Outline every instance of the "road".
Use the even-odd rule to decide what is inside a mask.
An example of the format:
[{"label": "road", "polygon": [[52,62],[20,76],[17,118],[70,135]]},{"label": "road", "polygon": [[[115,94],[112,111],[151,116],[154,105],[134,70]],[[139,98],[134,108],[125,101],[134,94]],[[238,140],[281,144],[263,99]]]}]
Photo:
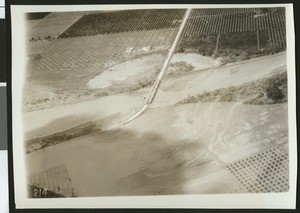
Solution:
[{"label": "road", "polygon": [[181,25],[173,43],[170,49],[169,50],[167,57],[163,65],[161,70],[158,75],[157,79],[155,81],[153,86],[151,90],[148,98],[144,106],[137,112],[128,118],[123,124],[124,125],[132,121],[139,116],[144,113],[151,104],[153,101],[158,90],[162,79],[167,69],[169,63],[172,57],[179,42],[185,26],[189,17],[191,10],[191,8],[188,8],[184,17]]}]

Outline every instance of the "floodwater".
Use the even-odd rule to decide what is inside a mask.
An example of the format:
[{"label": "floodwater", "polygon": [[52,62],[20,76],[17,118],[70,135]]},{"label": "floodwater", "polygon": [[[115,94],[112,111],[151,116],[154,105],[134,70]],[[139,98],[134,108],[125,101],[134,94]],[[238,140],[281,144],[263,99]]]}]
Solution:
[{"label": "floodwater", "polygon": [[[133,76],[144,74],[152,73],[160,69],[164,60],[167,56],[160,54],[154,54],[146,56],[140,58],[127,61],[113,66],[109,68],[99,75],[92,79],[88,83],[88,87],[92,89],[98,88],[102,88],[107,87],[112,85],[114,81],[125,81],[128,77]],[[214,65],[215,61],[211,58],[202,56],[198,54],[191,53],[185,54],[180,53],[174,55],[169,63],[184,62],[193,66],[193,70],[198,70],[208,68]]]},{"label": "floodwater", "polygon": [[[189,93],[235,85],[252,80],[258,79],[276,71],[285,64],[285,54],[279,54],[274,56],[255,60],[240,64],[236,70],[231,67],[223,67],[211,73],[207,71],[196,72],[179,78],[171,78],[168,82],[164,82],[153,104],[147,112],[132,122],[123,127],[75,138],[53,146],[48,147],[26,155],[26,161],[28,176],[64,164],[69,173],[75,195],[79,196],[142,195],[185,194],[248,192],[226,168],[227,165],[274,146],[285,146],[288,141],[287,103],[268,105],[247,105],[235,102],[227,103],[201,103],[173,106],[172,104],[186,97]],[[110,96],[89,102],[48,109],[24,115],[27,131],[33,135],[58,131],[73,125],[91,120],[91,116],[95,120],[142,105],[140,96],[148,93],[145,89],[131,94],[126,94],[118,96]],[[70,112],[79,118],[67,123],[63,116]],[[39,114],[50,115],[43,120],[39,120]],[[178,93],[182,83],[186,89]]]},{"label": "floodwater", "polygon": [[237,160],[241,159],[266,148],[287,143],[287,104],[281,104],[262,106],[250,106],[242,104],[228,103],[202,103],[200,104],[190,104],[186,106],[168,107],[157,109],[151,109],[145,114],[123,128],[103,132],[99,132],[77,138],[28,154],[26,158],[29,175],[63,164],[67,167],[75,194],[79,196],[139,195],[213,193],[221,193],[242,192],[246,190],[226,169],[226,165]]}]

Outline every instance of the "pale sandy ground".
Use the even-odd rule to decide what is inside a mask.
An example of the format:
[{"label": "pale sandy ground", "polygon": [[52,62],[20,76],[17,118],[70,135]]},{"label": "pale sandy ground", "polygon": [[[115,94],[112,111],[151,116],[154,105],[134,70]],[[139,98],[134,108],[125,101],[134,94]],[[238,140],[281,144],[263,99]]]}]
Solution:
[{"label": "pale sandy ground", "polygon": [[[269,147],[287,143],[287,104],[263,105],[246,105],[239,103],[201,103],[176,106],[169,106],[189,94],[238,84],[257,79],[275,71],[280,73],[285,62],[285,53],[240,64],[238,68],[226,67],[215,70],[197,72],[164,82],[152,107],[140,117],[122,128],[80,137],[26,155],[26,163],[28,167],[28,175],[36,173],[63,164],[67,166],[76,196],[134,195],[167,194],[218,193],[242,192],[246,191],[225,167],[227,164]],[[96,120],[111,114],[117,113],[123,110],[127,111],[142,105],[140,96],[147,94],[147,89],[129,95],[111,96],[88,102],[52,108],[34,112],[26,113],[24,123],[27,133],[32,136],[40,134],[42,135],[61,130],[91,120]]]},{"label": "pale sandy ground", "polygon": [[[151,73],[160,68],[160,64],[162,63],[166,56],[159,54],[152,54],[154,55],[145,56],[134,60],[130,60],[120,64],[115,65],[109,68],[99,75],[95,77],[88,82],[88,86],[93,89],[106,87],[112,85],[112,81],[125,81],[128,77],[133,76],[140,74],[147,73]],[[174,55],[171,60],[170,64],[178,62],[184,62],[192,66],[193,66],[193,70],[199,70],[211,67],[215,64],[217,60],[213,60],[213,59],[209,57],[205,57],[198,54],[192,53],[184,54],[180,53]]]},{"label": "pale sandy ground", "polygon": [[123,81],[127,79],[128,77],[133,76],[144,73],[144,72],[151,73],[154,71],[158,64],[161,64],[161,62],[164,57],[163,55],[159,54],[153,54],[155,55],[151,55],[139,58],[134,60],[130,60],[120,64],[115,65],[105,70],[104,72],[90,80],[88,83],[88,87],[92,89],[99,88],[103,88],[112,85],[113,81]]}]

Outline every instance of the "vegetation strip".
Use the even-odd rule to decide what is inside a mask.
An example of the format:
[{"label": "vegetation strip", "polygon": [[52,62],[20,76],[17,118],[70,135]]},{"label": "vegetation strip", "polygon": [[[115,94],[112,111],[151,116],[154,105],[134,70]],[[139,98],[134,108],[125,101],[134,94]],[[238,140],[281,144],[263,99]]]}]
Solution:
[{"label": "vegetation strip", "polygon": [[51,146],[55,145],[62,142],[78,137],[86,135],[99,131],[99,130],[96,124],[92,122],[88,122],[88,123],[80,125],[76,127],[63,131],[45,136],[40,137],[31,139],[25,141],[25,147],[26,153],[28,153]]},{"label": "vegetation strip", "polygon": [[249,82],[243,84],[239,86],[231,86],[227,88],[223,88],[211,91],[204,92],[197,95],[188,96],[187,98],[178,102],[177,104],[185,104],[201,102],[232,102],[239,101],[245,104],[259,105],[268,104],[273,104],[278,103],[287,102],[287,73],[285,72],[281,74],[276,74],[272,76]]}]

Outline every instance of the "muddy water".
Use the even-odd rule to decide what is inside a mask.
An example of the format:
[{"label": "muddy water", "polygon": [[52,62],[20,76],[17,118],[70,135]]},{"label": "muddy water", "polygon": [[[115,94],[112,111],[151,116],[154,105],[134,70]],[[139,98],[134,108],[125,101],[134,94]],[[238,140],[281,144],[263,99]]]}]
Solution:
[{"label": "muddy water", "polygon": [[[197,72],[177,78],[173,78],[169,80],[163,80],[152,107],[160,107],[174,104],[190,95],[198,94],[202,92],[219,88],[223,88],[232,85],[236,85],[260,78],[271,73],[275,70],[277,73],[284,71],[285,59],[286,54],[279,54],[271,57],[269,56],[244,63],[239,65],[226,67],[214,70],[209,70],[197,73]],[[92,120],[96,120],[113,114],[137,109],[143,105],[143,97],[148,97],[149,89],[147,88],[129,95],[117,95],[104,97],[91,101],[50,108],[42,110],[25,113],[23,115],[23,127],[27,137],[34,137],[53,133],[57,131],[65,130]],[[189,54],[192,57],[182,57],[190,63],[196,66],[198,60],[203,61],[202,66],[211,66],[210,62],[207,58],[196,57]],[[173,60],[176,61],[180,59],[179,54],[175,54]]]},{"label": "muddy water", "polygon": [[140,95],[133,96],[127,95],[115,95],[100,98],[95,100],[86,102],[48,108],[42,110],[25,113],[23,115],[23,126],[26,137],[29,138],[41,136],[54,133],[60,131],[66,130],[68,129],[90,121],[98,120],[104,117],[117,113],[124,111],[125,112],[134,109],[143,104],[142,100]]},{"label": "muddy water", "polygon": [[220,188],[218,192],[230,192],[234,185],[227,186],[225,182],[235,182],[225,169],[221,167],[207,156],[205,150],[200,143],[193,142],[186,144],[182,141],[170,141],[162,140],[159,136],[149,133],[152,137],[146,136],[139,136],[129,131],[107,133],[103,135],[97,134],[88,137],[80,138],[27,155],[27,159],[30,173],[33,174],[47,168],[51,168],[55,165],[60,165],[65,164],[68,170],[74,189],[74,193],[78,196],[97,196],[120,195],[143,195],[166,194],[177,194],[188,193],[191,189],[196,193],[202,192],[195,190],[196,186],[200,191],[203,183],[213,179],[216,183],[209,187],[205,185],[205,192],[212,193],[217,190],[217,186],[224,185],[227,187]]},{"label": "muddy water", "polygon": [[143,73],[152,73],[156,71],[155,68],[160,66],[164,57],[165,56],[158,54],[147,56],[133,60],[130,60],[120,64],[118,64],[109,68],[99,75],[92,79],[88,82],[88,87],[92,89],[98,88],[102,88],[107,87],[112,85],[114,81],[123,81],[127,79],[128,77]]},{"label": "muddy water", "polygon": [[204,142],[209,151],[213,153],[216,158],[225,163],[229,163],[264,149],[274,146],[284,144],[288,142],[288,131],[287,108],[287,104],[263,105],[259,106],[255,105],[245,105],[241,103],[209,103],[203,104],[192,104],[186,107],[181,106],[180,118],[173,124],[177,127],[186,129],[185,133],[187,138],[191,137],[195,137]]},{"label": "muddy water", "polygon": [[[44,170],[65,164],[69,172],[75,194],[79,196],[133,195],[210,193],[229,193],[236,190],[240,192],[244,190],[236,179],[226,170],[225,165],[267,148],[287,143],[287,104],[263,105],[257,106],[238,103],[201,103],[178,106],[168,106],[191,92],[198,92],[208,88],[219,88],[231,84],[237,84],[258,78],[273,72],[275,68],[284,65],[284,55],[278,55],[253,64],[268,64],[261,69],[250,64],[240,65],[238,69],[233,70],[229,67],[223,68],[204,76],[198,76],[197,85],[195,76],[189,77],[183,76],[167,83],[159,93],[152,107],[143,115],[120,130],[100,132],[70,140],[26,155],[26,165],[28,165],[28,175],[40,172]],[[58,107],[41,112],[35,112],[25,115],[26,130],[32,134],[58,131],[81,122],[90,121],[91,117],[98,119],[105,115],[112,114],[141,105],[141,97],[137,94],[118,96],[111,96],[90,102],[73,105],[64,108]],[[177,93],[184,82],[195,86],[191,87],[184,85],[187,89]],[[73,122],[63,118],[69,116],[79,115]],[[39,120],[39,115],[46,113],[52,115]],[[254,74],[244,75],[253,70]],[[49,121],[55,124],[49,126]]]},{"label": "muddy water", "polygon": [[[99,75],[92,79],[88,83],[88,87],[93,89],[96,88],[102,88],[107,87],[112,85],[114,81],[122,81],[126,80],[129,76],[135,76],[139,74],[148,73],[153,73],[161,68],[166,56],[161,54],[155,54],[146,56],[136,59],[124,62],[116,65],[109,68]],[[179,54],[174,55],[170,63],[185,62],[193,67],[193,70],[198,70],[210,67],[214,65],[215,61],[211,58],[202,56],[198,54],[191,53],[185,54]]]},{"label": "muddy water", "polygon": [[29,175],[62,164],[66,164],[74,189],[75,194],[79,196],[135,195],[172,194],[215,193],[229,193],[233,191],[243,192],[243,188],[237,180],[226,170],[225,165],[263,149],[286,142],[287,128],[286,112],[287,104],[280,104],[264,106],[253,106],[231,103],[207,103],[203,104],[191,104],[182,106],[151,109],[140,118],[121,129],[95,133],[91,135],[78,138],[28,154],[26,159]]},{"label": "muddy water", "polygon": [[160,88],[156,96],[153,106],[158,107],[170,105],[175,103],[188,97],[188,95],[192,95],[199,94],[205,91],[210,91],[221,88],[225,88],[230,86],[239,85],[247,82],[256,80],[269,75],[273,75],[275,73],[279,73],[286,72],[286,54],[281,53],[276,55],[259,58],[248,61],[245,63],[234,64],[230,66],[217,68],[216,69],[200,71],[201,72],[195,72],[176,78],[162,81]]}]

